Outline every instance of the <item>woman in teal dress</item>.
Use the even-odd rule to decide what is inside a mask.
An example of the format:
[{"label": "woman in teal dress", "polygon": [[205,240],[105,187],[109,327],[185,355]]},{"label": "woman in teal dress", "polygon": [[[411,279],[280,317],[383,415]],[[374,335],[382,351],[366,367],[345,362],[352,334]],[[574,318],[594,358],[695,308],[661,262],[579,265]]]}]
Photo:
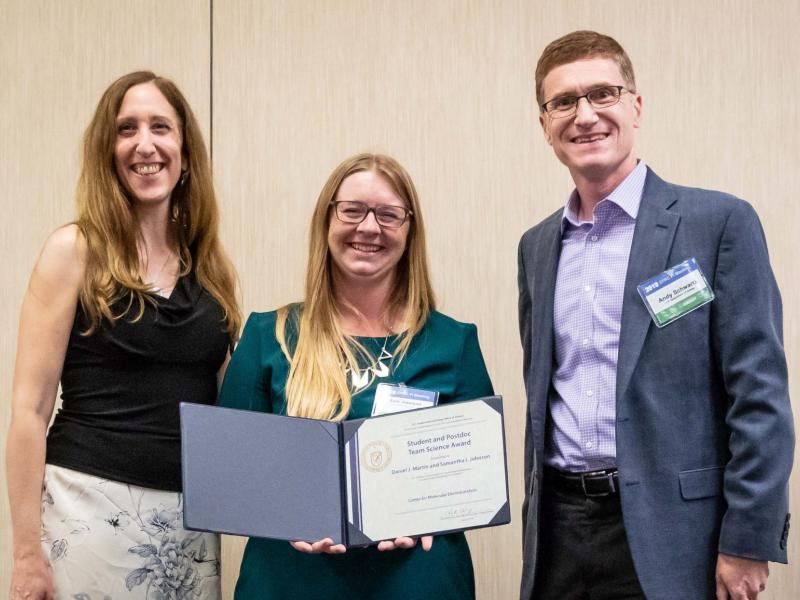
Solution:
[{"label": "woman in teal dress", "polygon": [[[439,403],[472,399],[493,394],[474,325],[461,323],[437,312],[428,271],[423,222],[414,185],[406,171],[396,161],[384,155],[362,154],[347,159],[333,171],[321,192],[312,220],[304,302],[283,307],[277,311],[251,314],[229,366],[219,401],[222,406],[337,421],[370,416],[377,384],[396,383],[439,392]],[[469,549],[463,533],[421,538],[397,538],[360,550],[332,544],[331,539],[293,542],[251,538],[246,547],[236,588],[237,600],[298,598],[353,599],[474,599],[474,577]]]}]

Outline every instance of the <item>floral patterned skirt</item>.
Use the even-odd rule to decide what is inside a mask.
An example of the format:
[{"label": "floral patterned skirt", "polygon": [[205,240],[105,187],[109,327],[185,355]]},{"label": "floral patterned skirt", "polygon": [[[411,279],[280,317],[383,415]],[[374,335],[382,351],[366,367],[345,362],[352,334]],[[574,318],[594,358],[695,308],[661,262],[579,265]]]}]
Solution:
[{"label": "floral patterned skirt", "polygon": [[150,489],[113,481],[48,464],[45,469],[42,503],[42,544],[54,570],[56,598],[74,600],[220,600],[220,543],[217,534],[190,531],[182,529],[182,497],[180,493]]}]

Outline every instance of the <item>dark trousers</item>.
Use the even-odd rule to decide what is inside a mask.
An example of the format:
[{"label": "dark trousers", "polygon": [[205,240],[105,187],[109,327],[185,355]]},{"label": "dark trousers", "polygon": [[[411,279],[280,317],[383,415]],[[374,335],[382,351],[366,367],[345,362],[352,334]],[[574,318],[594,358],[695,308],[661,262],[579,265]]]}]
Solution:
[{"label": "dark trousers", "polygon": [[539,544],[533,600],[628,600],[645,598],[635,572],[623,524],[619,494],[614,494],[602,497],[587,497],[580,493],[566,493],[545,485],[542,493],[539,532]]}]

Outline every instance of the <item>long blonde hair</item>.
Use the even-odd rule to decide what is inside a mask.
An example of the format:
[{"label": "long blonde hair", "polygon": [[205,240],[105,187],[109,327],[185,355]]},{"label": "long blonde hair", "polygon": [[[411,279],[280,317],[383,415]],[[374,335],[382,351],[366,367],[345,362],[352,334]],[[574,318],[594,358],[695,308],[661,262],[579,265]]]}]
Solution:
[{"label": "long blonde hair", "polygon": [[[147,71],[129,73],[116,80],[105,91],[84,134],[82,168],[77,188],[77,224],[87,242],[86,276],[80,292],[80,301],[91,323],[87,333],[94,331],[104,319],[111,323],[130,312],[135,304],[138,308],[133,320],[141,319],[147,301],[154,302],[148,294],[153,289],[140,278],[137,242],[140,234],[137,219],[128,194],[119,180],[114,161],[116,137],[116,118],[126,92],[135,85],[152,82],[175,110],[180,121],[183,156],[187,169],[181,182],[173,189],[170,200],[170,234],[178,242],[182,276],[194,270],[198,281],[223,308],[227,330],[232,339],[236,339],[241,323],[241,314],[236,297],[236,274],[218,239],[219,218],[209,159],[198,123],[187,101],[173,82]],[[115,314],[112,307],[122,300],[126,306]]]},{"label": "long blonde hair", "polygon": [[372,171],[384,177],[412,212],[406,249],[397,266],[397,274],[389,300],[389,310],[399,312],[407,328],[400,336],[394,359],[399,362],[404,358],[414,337],[424,325],[435,304],[428,267],[423,220],[415,187],[406,170],[394,159],[385,155],[364,153],[346,159],[331,174],[320,193],[310,226],[309,254],[305,286],[305,298],[302,306],[288,305],[278,310],[275,335],[290,365],[285,391],[288,415],[337,421],[345,419],[352,405],[352,394],[347,384],[345,370],[358,370],[358,355],[369,355],[368,351],[352,337],[343,333],[338,323],[339,310],[334,296],[332,278],[332,261],[327,241],[329,225],[332,218],[332,203],[344,179],[356,172]]}]

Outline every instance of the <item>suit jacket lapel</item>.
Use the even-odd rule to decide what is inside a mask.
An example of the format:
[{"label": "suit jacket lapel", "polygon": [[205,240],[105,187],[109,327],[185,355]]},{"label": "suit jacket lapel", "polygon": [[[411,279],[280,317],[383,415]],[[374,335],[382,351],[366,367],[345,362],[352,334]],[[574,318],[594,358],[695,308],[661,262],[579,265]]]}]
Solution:
[{"label": "suit jacket lapel", "polygon": [[543,448],[549,389],[552,373],[554,333],[553,326],[555,285],[561,246],[561,226],[562,212],[558,211],[545,222],[536,244],[534,260],[534,287],[532,296],[533,308],[533,341],[535,352],[532,357],[534,373],[534,391],[532,395],[531,416],[535,440],[539,449]]},{"label": "suit jacket lapel", "polygon": [[620,415],[621,406],[620,401],[624,396],[640,354],[648,329],[653,326],[651,318],[637,290],[639,284],[669,267],[667,263],[680,217],[677,213],[667,210],[678,199],[669,186],[649,169],[635,228],[626,276],[621,322],[616,384],[617,417],[628,415]]}]

